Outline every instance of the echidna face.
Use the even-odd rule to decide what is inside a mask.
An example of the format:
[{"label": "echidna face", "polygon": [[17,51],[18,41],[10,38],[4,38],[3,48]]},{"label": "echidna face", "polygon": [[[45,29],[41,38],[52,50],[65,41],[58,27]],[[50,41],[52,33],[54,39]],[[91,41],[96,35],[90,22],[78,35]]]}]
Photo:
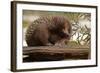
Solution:
[{"label": "echidna face", "polygon": [[55,28],[53,29],[54,31],[52,32],[55,32],[60,38],[69,39],[70,39],[71,33],[71,25],[69,21],[64,17],[58,16],[54,17],[53,16],[53,20],[55,24]]},{"label": "echidna face", "polygon": [[72,31],[71,26],[69,23],[66,23],[64,24],[65,26],[62,30],[63,33],[62,33],[64,37],[65,38],[70,39],[71,33],[71,29]]}]

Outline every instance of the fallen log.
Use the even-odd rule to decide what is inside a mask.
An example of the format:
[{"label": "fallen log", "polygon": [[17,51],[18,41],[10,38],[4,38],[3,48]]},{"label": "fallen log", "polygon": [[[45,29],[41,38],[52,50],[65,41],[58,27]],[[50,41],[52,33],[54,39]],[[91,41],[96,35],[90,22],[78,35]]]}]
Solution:
[{"label": "fallen log", "polygon": [[23,60],[25,62],[29,61],[27,62],[31,61],[29,62],[38,61],[57,61],[61,60],[74,59],[88,59],[89,57],[90,48],[85,46],[71,47],[64,47],[50,46],[42,46],[38,47],[23,47],[23,57],[24,55]]}]

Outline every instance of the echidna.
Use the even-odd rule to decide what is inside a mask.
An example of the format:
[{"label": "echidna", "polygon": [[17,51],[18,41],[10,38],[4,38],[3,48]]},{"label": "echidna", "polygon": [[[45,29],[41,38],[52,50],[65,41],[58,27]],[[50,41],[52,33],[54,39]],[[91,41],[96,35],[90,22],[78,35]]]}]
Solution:
[{"label": "echidna", "polygon": [[44,46],[49,44],[47,43],[50,43],[54,45],[57,43],[61,43],[65,41],[66,39],[68,41],[70,39],[71,31],[72,30],[70,22],[67,20],[69,19],[67,19],[63,16],[44,16],[46,17],[41,17],[32,22],[32,25],[31,23],[27,29],[25,37],[26,41],[28,46]]}]

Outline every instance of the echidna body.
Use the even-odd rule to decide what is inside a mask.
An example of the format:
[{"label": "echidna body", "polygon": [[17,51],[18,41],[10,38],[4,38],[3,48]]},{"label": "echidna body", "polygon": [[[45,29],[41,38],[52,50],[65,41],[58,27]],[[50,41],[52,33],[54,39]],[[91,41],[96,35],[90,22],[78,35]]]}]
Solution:
[{"label": "echidna body", "polygon": [[65,17],[61,16],[48,16],[44,17],[41,17],[32,22],[32,25],[31,23],[27,29],[25,37],[26,41],[29,47],[30,46],[44,46],[48,44],[48,43],[55,44],[58,42],[61,42],[63,40],[69,40],[70,39],[71,31],[71,25],[69,21]]}]

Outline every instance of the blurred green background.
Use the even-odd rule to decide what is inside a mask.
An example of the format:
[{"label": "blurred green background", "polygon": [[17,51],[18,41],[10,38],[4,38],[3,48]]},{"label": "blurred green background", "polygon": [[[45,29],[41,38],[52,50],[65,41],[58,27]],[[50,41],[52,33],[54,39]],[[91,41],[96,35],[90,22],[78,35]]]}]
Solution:
[{"label": "blurred green background", "polygon": [[58,15],[56,16],[60,15],[58,16],[63,16],[69,19],[72,25],[72,36],[68,44],[67,45],[73,46],[77,45],[81,45],[90,46],[91,42],[91,14],[90,13],[86,13],[72,12],[61,12],[47,11],[39,11],[35,10],[37,11],[33,10],[23,10],[23,46],[27,46],[27,45],[25,41],[25,33],[28,25],[30,25],[33,21],[37,19],[41,16],[51,16]]}]

